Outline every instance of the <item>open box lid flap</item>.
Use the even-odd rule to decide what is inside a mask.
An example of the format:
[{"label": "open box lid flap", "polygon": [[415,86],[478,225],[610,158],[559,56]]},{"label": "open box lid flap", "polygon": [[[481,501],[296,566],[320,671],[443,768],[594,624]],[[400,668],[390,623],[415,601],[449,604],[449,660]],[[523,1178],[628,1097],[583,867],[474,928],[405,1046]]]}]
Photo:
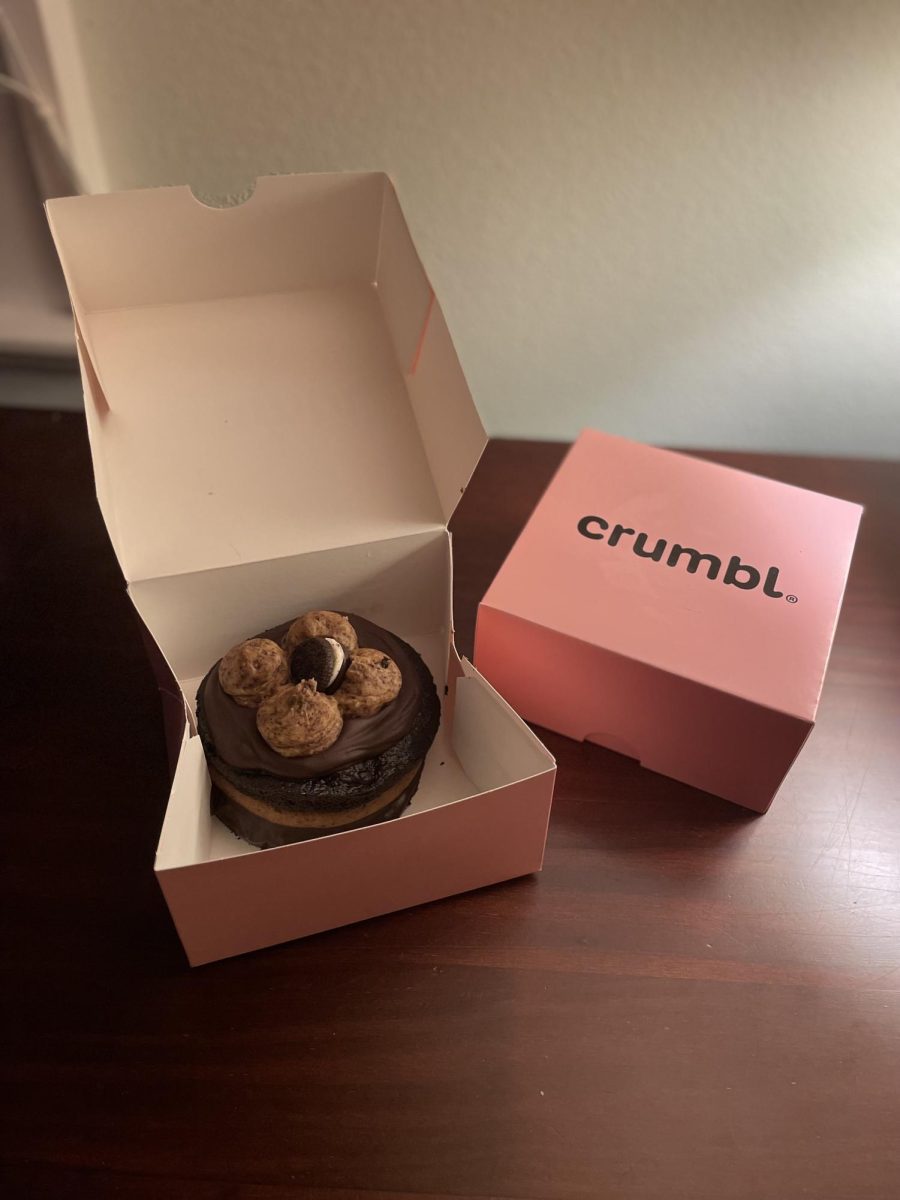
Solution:
[{"label": "open box lid flap", "polygon": [[443,525],[449,518],[487,440],[442,316],[412,242],[392,185],[382,173],[263,177],[246,203],[222,210],[204,205],[184,186],[49,201],[48,216],[73,300],[101,507],[127,580],[134,581],[370,541]]}]

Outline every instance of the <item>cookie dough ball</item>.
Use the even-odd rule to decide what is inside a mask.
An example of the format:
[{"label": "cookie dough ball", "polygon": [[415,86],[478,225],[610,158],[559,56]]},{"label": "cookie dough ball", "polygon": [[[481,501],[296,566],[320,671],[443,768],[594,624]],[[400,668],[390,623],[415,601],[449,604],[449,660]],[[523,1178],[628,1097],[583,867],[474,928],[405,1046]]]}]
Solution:
[{"label": "cookie dough ball", "polygon": [[304,640],[315,637],[327,637],[334,638],[349,652],[355,651],[358,645],[358,639],[355,631],[347,617],[331,610],[313,610],[303,614],[292,623],[284,639],[284,648],[288,659],[296,647]]},{"label": "cookie dough ball", "polygon": [[402,675],[396,663],[386,653],[370,648],[363,648],[355,651],[342,684],[334,696],[344,717],[362,717],[373,716],[398,696],[402,685]]},{"label": "cookie dough ball", "polygon": [[318,692],[315,681],[304,680],[297,684],[283,687],[261,705],[257,711],[256,722],[259,733],[273,750],[287,758],[309,756],[326,750],[338,739],[343,726],[343,720],[335,699]]},{"label": "cookie dough ball", "polygon": [[219,663],[218,676],[222,689],[240,705],[246,707],[256,707],[289,681],[289,669],[285,652],[275,642],[265,638],[254,638],[245,641],[229,650]]}]

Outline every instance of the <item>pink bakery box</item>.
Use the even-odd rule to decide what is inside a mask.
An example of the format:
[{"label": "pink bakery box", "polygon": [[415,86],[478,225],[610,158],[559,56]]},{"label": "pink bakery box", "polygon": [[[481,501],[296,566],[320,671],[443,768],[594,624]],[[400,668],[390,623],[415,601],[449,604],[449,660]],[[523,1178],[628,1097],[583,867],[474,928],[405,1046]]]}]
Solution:
[{"label": "pink bakery box", "polygon": [[[486,441],[438,303],[417,256],[392,185],[382,173],[262,177],[249,200],[235,208],[210,208],[181,187],[52,200],[47,210],[73,303],[99,502],[133,602],[164,667],[160,687],[178,758],[154,868],[191,964],[209,962],[537,871],[541,867],[555,771],[553,757],[453,645],[452,555],[447,523]],[[209,814],[210,781],[192,710],[198,682],[213,661],[239,640],[315,606],[359,612],[405,637],[422,654],[444,696],[442,723],[411,808],[398,820],[261,852],[239,840]]]},{"label": "pink bakery box", "polygon": [[477,666],[523,718],[572,738],[594,742],[639,760],[643,766],[761,813],[767,810],[813,726],[862,510],[857,505],[683,455],[589,430],[571,448],[478,608],[475,657]]}]

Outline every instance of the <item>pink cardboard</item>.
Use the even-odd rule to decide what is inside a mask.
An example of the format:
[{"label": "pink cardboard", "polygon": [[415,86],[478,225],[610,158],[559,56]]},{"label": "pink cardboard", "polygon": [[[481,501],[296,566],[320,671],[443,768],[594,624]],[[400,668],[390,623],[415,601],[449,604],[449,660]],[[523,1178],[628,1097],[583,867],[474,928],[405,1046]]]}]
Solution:
[{"label": "pink cardboard", "polygon": [[[193,966],[261,947],[316,933],[540,870],[549,811],[546,780],[540,776],[420,814],[416,820],[402,819],[361,830],[268,851],[168,870],[159,879]],[[205,907],[194,903],[201,869]],[[266,886],[258,888],[260,866],[265,868]]]},{"label": "pink cardboard", "polygon": [[[525,724],[453,646],[452,547],[446,523],[483,449],[485,435],[443,318],[389,180],[379,173],[263,177],[246,203],[224,210],[207,208],[183,187],[53,200],[47,210],[73,302],[98,500],[149,644],[161,691],[175,773],[155,859],[155,871],[191,964],[209,962],[540,869],[555,774],[554,760]],[[208,768],[193,721],[198,680],[227,648],[250,634],[317,607],[361,612],[408,639],[428,664],[443,700],[442,722],[410,808],[398,820],[262,852],[237,839],[210,814]]]},{"label": "pink cardboard", "polygon": [[862,510],[857,505],[675,453],[587,430],[573,446],[479,606],[475,663],[514,708],[528,719],[579,740],[590,740],[639,759],[646,766],[760,812],[766,811],[813,725]]}]

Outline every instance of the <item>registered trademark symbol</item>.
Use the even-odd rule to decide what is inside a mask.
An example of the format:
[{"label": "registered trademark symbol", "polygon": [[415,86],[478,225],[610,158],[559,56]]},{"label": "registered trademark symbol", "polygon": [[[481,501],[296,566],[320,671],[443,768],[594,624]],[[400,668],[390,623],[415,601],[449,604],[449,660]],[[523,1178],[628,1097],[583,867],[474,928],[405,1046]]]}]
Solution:
[{"label": "registered trademark symbol", "polygon": [[798,601],[798,597],[793,594],[788,594],[785,598],[788,603],[792,604],[796,604]]}]

